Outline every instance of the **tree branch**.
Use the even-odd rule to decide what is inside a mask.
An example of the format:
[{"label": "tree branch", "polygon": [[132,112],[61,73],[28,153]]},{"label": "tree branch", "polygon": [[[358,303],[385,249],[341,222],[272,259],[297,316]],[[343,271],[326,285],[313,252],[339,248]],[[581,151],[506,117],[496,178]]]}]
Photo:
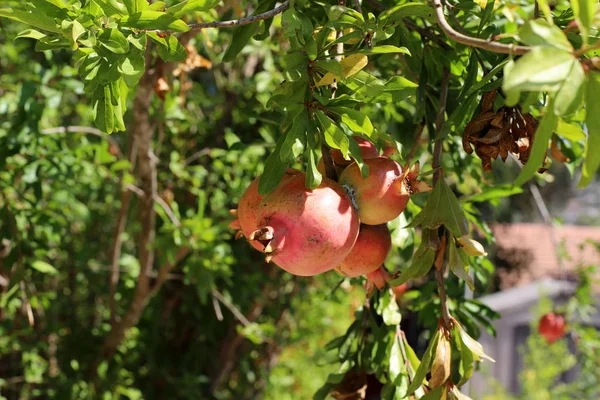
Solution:
[{"label": "tree branch", "polygon": [[[121,204],[117,218],[117,222],[113,236],[113,243],[110,251],[111,269],[109,285],[109,299],[110,321],[113,325],[117,319],[117,306],[116,295],[118,283],[120,277],[119,272],[119,262],[121,255],[122,242],[121,237],[126,225],[127,216],[131,197],[131,193],[127,190],[121,190]],[[135,138],[130,134],[128,150],[128,159],[130,163],[130,172],[133,171],[135,160],[137,156],[137,151]],[[120,188],[125,173],[122,172],[119,186]]]},{"label": "tree branch", "polygon": [[[447,98],[450,74],[449,70],[446,66],[443,70],[441,85],[440,95],[438,103],[438,112],[435,123],[436,127],[432,167],[434,171],[433,181],[434,185],[441,179],[443,179],[443,171],[441,167],[442,144],[441,131],[445,118]],[[441,236],[436,253],[435,267],[436,269],[436,277],[438,284],[438,293],[440,300],[442,318],[444,322],[444,326],[449,330],[451,320],[448,308],[445,287],[444,277],[445,271],[444,256],[446,244],[446,233],[443,225],[437,233]]]},{"label": "tree branch", "polygon": [[92,127],[80,126],[67,126],[65,127],[60,127],[48,128],[40,130],[40,133],[44,135],[60,134],[65,133],[84,133],[89,134],[100,137],[103,139],[107,140],[110,144],[114,145],[117,150],[119,155],[122,156],[123,154],[120,148],[118,143],[113,136],[107,134],[103,132],[98,129]]},{"label": "tree branch", "polygon": [[[189,30],[199,30],[209,28],[228,28],[247,25],[251,24],[255,22],[271,18],[284,12],[289,6],[289,0],[286,0],[284,3],[270,11],[260,14],[246,17],[235,20],[223,21],[204,22],[202,23],[188,24]],[[155,30],[149,30],[152,32],[156,32],[168,34],[175,33],[174,31],[166,30],[167,31]]]},{"label": "tree branch", "polygon": [[443,31],[454,41],[473,47],[479,48],[497,53],[507,54],[522,55],[530,51],[530,47],[526,46],[498,43],[468,36],[458,32],[450,26],[444,14],[444,7],[441,0],[432,0],[435,11],[438,24]]}]

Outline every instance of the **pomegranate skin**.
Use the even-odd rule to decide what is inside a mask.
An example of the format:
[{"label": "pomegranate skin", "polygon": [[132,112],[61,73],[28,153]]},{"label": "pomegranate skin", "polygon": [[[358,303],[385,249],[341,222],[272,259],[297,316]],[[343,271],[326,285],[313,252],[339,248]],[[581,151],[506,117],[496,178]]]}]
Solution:
[{"label": "pomegranate skin", "polygon": [[[363,160],[379,157],[379,151],[373,143],[368,140],[358,136],[353,136],[353,139],[357,142],[360,149]],[[336,149],[332,149],[331,154],[335,164],[339,166],[346,166],[350,165],[354,161],[344,159],[340,150]]]},{"label": "pomegranate skin", "polygon": [[[248,217],[244,215],[245,207],[238,209],[243,231],[253,229],[246,236],[255,247],[267,254],[267,261],[271,260],[281,268],[295,275],[302,276],[310,276],[322,273],[335,268],[350,252],[357,238],[359,229],[359,218],[342,186],[324,177],[320,186],[313,190],[305,188],[305,173],[290,173],[289,179],[283,180],[276,189],[262,198],[255,214]],[[255,226],[244,227],[245,222],[257,221]]]},{"label": "pomegranate skin", "polygon": [[349,277],[356,277],[367,274],[375,270],[383,264],[391,248],[391,236],[389,230],[385,224],[379,225],[365,225],[361,225],[357,240],[349,254],[344,260],[336,269],[341,273]]},{"label": "pomegranate skin", "polygon": [[387,282],[390,278],[390,276],[383,266],[382,266],[373,271],[367,274],[367,279],[371,285],[375,286],[377,289],[381,290],[387,286]]},{"label": "pomegranate skin", "polygon": [[564,317],[562,315],[550,312],[546,314],[540,319],[538,327],[538,331],[546,340],[550,344],[555,342],[564,336],[566,329],[566,325]]},{"label": "pomegranate skin", "polygon": [[[259,178],[255,178],[250,184],[240,199],[238,206],[239,228],[244,236],[248,238],[251,233],[256,229],[258,221],[258,214],[260,202],[263,200],[263,196],[260,195],[258,191],[258,186]],[[302,172],[288,167],[280,182],[281,185],[294,176],[303,175]],[[256,250],[262,251],[263,247],[260,243],[251,240],[250,243]]]},{"label": "pomegranate skin", "polygon": [[369,225],[377,225],[386,223],[398,217],[405,208],[409,198],[409,192],[405,186],[402,167],[396,162],[388,158],[380,157],[364,161],[369,168],[369,174],[366,178],[362,178],[359,166],[354,162],[342,172],[339,181],[349,195],[354,200],[354,204],[358,210],[361,223]]},{"label": "pomegranate skin", "polygon": [[396,297],[396,299],[400,299],[407,291],[408,289],[408,285],[407,283],[403,283],[403,284],[393,287],[392,289]]}]

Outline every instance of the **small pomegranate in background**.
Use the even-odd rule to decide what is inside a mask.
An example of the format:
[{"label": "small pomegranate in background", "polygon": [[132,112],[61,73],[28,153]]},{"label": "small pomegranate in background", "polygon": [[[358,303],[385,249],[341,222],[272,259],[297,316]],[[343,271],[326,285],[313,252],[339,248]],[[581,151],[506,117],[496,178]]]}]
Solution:
[{"label": "small pomegranate in background", "polygon": [[356,277],[367,274],[373,271],[383,264],[391,248],[391,236],[388,228],[385,224],[372,226],[370,225],[361,225],[358,237],[352,249],[348,255],[336,269],[339,272],[349,277]]},{"label": "small pomegranate in background", "polygon": [[[332,180],[324,178],[320,186],[313,190],[305,188],[305,174],[296,170],[288,170],[278,187],[265,196],[258,195],[258,178],[249,187],[243,195],[237,212],[242,233],[254,247],[266,254],[267,262],[272,261],[284,270],[299,276],[311,276],[331,270],[341,263],[350,252],[358,236],[359,226],[358,216],[342,187]],[[231,226],[237,226],[235,220]]]},{"label": "small pomegranate in background", "polygon": [[381,290],[386,286],[387,282],[390,278],[390,276],[383,266],[381,266],[374,271],[367,274],[367,280],[378,289]]},{"label": "small pomegranate in background", "polygon": [[403,170],[397,162],[385,157],[372,158],[364,161],[369,168],[369,175],[363,179],[358,164],[354,163],[347,167],[341,175],[339,181],[352,199],[358,211],[361,222],[368,225],[377,225],[386,223],[398,217],[405,208],[412,193],[428,191],[432,188],[425,183],[417,180],[419,169],[418,163],[410,169]]},{"label": "small pomegranate in background", "polygon": [[397,154],[399,154],[398,150],[394,144],[390,142],[386,142],[386,146],[381,154],[386,157],[391,157]]},{"label": "small pomegranate in background", "polygon": [[396,297],[396,299],[400,299],[407,291],[408,289],[408,285],[407,283],[403,283],[403,284],[393,287],[392,289]]},{"label": "small pomegranate in background", "polygon": [[[379,153],[378,150],[374,144],[368,140],[357,136],[351,137],[357,142],[360,149],[363,160],[379,157]],[[340,150],[336,149],[332,149],[331,154],[335,164],[339,166],[345,166],[349,165],[354,161],[344,159]]]},{"label": "small pomegranate in background", "polygon": [[563,337],[566,331],[566,324],[563,315],[551,312],[542,316],[539,322],[538,329],[539,334],[544,337],[549,344],[553,343]]}]

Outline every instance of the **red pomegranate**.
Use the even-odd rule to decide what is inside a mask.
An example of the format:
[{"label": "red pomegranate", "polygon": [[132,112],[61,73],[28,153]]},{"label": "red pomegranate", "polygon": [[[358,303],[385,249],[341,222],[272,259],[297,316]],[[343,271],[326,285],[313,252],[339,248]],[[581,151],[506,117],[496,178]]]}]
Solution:
[{"label": "red pomegranate", "polygon": [[355,162],[347,167],[341,175],[339,181],[352,199],[354,204],[358,211],[361,222],[368,225],[379,225],[390,221],[399,216],[406,206],[411,194],[431,190],[430,186],[416,179],[419,172],[419,166],[418,162],[413,168],[404,171],[398,163],[386,157],[372,158],[364,161],[369,168],[369,174],[366,178],[362,178],[359,166]]},{"label": "red pomegranate", "polygon": [[390,276],[386,269],[382,266],[371,272],[366,275],[368,281],[380,290],[382,290],[386,286],[387,282],[390,278]]},{"label": "red pomegranate", "polygon": [[242,197],[238,211],[238,215],[242,231],[253,246],[267,255],[267,261],[273,261],[281,268],[295,275],[304,276],[315,275],[333,269],[349,254],[358,236],[359,226],[358,216],[342,187],[334,181],[324,178],[320,186],[312,191],[305,187],[305,174],[299,171],[289,169],[277,188],[261,198],[256,189],[257,181],[253,182]]},{"label": "red pomegranate", "polygon": [[[378,150],[373,143],[368,140],[358,136],[353,136],[353,138],[358,144],[360,148],[361,154],[363,160],[379,157],[379,153]],[[335,164],[339,166],[346,166],[351,164],[353,160],[348,160],[344,159],[340,150],[336,149],[332,149],[331,154]]]},{"label": "red pomegranate", "polygon": [[358,237],[352,249],[348,255],[336,269],[341,273],[349,277],[356,277],[367,274],[375,270],[383,264],[391,248],[391,235],[386,225],[365,225],[361,225]]},{"label": "red pomegranate", "polygon": [[566,329],[566,325],[564,317],[560,314],[551,312],[546,314],[540,319],[538,327],[538,331],[546,340],[550,344],[555,342],[564,336]]},{"label": "red pomegranate", "polygon": [[[240,199],[237,212],[238,220],[234,221],[230,224],[230,227],[236,229],[240,229],[241,235],[238,234],[238,237],[242,235],[247,238],[256,229],[258,222],[258,217],[259,205],[263,198],[258,191],[258,186],[259,178],[256,178],[248,187]],[[280,182],[279,187],[293,177],[300,176],[304,177],[304,174],[299,170],[288,168]],[[262,251],[263,247],[259,242],[250,241],[251,245],[258,250]]]}]

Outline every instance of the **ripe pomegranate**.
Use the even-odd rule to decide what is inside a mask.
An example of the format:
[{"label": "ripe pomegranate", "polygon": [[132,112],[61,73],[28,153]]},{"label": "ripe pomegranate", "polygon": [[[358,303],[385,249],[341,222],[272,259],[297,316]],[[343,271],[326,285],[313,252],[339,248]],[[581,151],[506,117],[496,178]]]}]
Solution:
[{"label": "ripe pomegranate", "polygon": [[371,272],[366,275],[369,283],[381,290],[386,286],[387,282],[390,278],[390,276],[386,269],[382,266]]},{"label": "ripe pomegranate", "polygon": [[[236,236],[236,238],[243,236],[247,238],[256,229],[258,222],[258,214],[260,202],[263,200],[263,196],[260,195],[258,191],[258,184],[259,178],[256,178],[248,187],[240,199],[237,212],[235,213],[239,219],[230,223],[231,228],[240,230]],[[296,169],[288,168],[284,174],[279,184],[281,186],[290,179],[297,176],[305,176],[302,172]],[[263,251],[263,247],[259,242],[250,241],[250,244],[259,251]]]},{"label": "ripe pomegranate", "polygon": [[386,224],[373,226],[371,225],[361,225],[357,240],[349,254],[336,269],[341,273],[349,277],[356,277],[367,274],[373,271],[383,264],[391,248],[391,236]]},{"label": "ripe pomegranate", "polygon": [[[360,148],[361,154],[363,160],[379,157],[379,153],[378,150],[373,143],[365,139],[358,136],[353,136],[353,138],[358,144]],[[341,166],[346,166],[351,164],[353,160],[348,160],[344,159],[340,150],[336,149],[332,149],[331,154],[335,164]]]},{"label": "ripe pomegranate", "polygon": [[546,314],[540,319],[538,327],[538,331],[546,340],[550,344],[555,342],[564,336],[566,329],[566,325],[564,317],[560,314],[551,312]]},{"label": "ripe pomegranate", "polygon": [[238,211],[238,215],[242,232],[254,247],[265,253],[267,262],[272,260],[281,268],[295,275],[304,276],[315,275],[335,268],[349,254],[358,236],[359,226],[358,216],[342,187],[334,181],[324,178],[320,186],[313,190],[305,188],[305,173],[289,169],[277,188],[265,196],[259,196],[257,189],[257,179],[252,183],[242,197]]},{"label": "ripe pomegranate", "polygon": [[430,186],[416,179],[419,172],[419,163],[415,164],[414,168],[403,170],[397,162],[385,157],[372,158],[364,161],[369,168],[369,174],[366,178],[362,178],[359,167],[355,162],[347,167],[340,176],[339,181],[352,199],[354,204],[358,211],[361,222],[368,225],[379,225],[390,221],[399,216],[406,206],[411,194],[431,190]]}]

